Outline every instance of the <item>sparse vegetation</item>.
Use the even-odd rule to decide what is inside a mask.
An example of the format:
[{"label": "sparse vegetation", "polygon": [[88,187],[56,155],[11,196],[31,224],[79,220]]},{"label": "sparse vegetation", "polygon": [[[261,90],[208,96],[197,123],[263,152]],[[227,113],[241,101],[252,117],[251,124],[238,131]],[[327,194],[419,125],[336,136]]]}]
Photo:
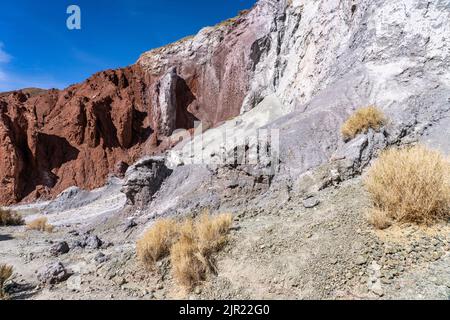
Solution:
[{"label": "sparse vegetation", "polygon": [[439,152],[420,145],[413,147],[398,149],[392,149],[385,151],[369,170],[365,179],[365,185],[373,202],[373,208],[370,220],[377,228],[386,228],[393,222],[405,222],[423,224],[429,224],[438,220],[450,218],[450,162]]},{"label": "sparse vegetation", "polygon": [[49,233],[53,232],[54,228],[51,224],[48,224],[48,222],[47,218],[43,217],[39,218],[38,218],[28,223],[27,224],[27,230],[34,230],[43,232],[47,232]]},{"label": "sparse vegetation", "polygon": [[171,251],[171,262],[174,276],[180,284],[188,288],[191,288],[200,282],[204,280],[208,272],[216,272],[214,262],[211,257],[222,248],[226,241],[226,236],[232,224],[232,215],[226,214],[213,217],[205,213],[200,218],[195,221],[186,221],[180,230],[180,235],[179,239],[174,245]]},{"label": "sparse vegetation", "polygon": [[223,27],[228,27],[234,24],[237,20],[237,18],[232,18],[225,20],[219,23],[215,26],[216,28]]},{"label": "sparse vegetation", "polygon": [[13,269],[12,267],[7,265],[1,264],[0,267],[0,299],[4,299],[6,295],[4,291],[4,285],[7,280],[11,277],[13,273]]},{"label": "sparse vegetation", "polygon": [[171,254],[170,258],[171,262],[173,275],[179,284],[187,288],[191,288],[196,284],[204,280],[207,273],[209,264],[207,258],[201,254],[197,240],[194,224],[192,220],[187,220],[182,226],[180,230],[180,237],[171,249]]},{"label": "sparse vegetation", "polygon": [[16,226],[23,225],[24,221],[21,216],[17,213],[7,209],[4,209],[0,208],[0,226]]},{"label": "sparse vegetation", "polygon": [[393,221],[392,220],[388,215],[386,211],[380,210],[375,208],[371,208],[369,213],[368,215],[368,219],[369,223],[373,225],[376,229],[383,230],[384,230],[392,226]]},{"label": "sparse vegetation", "polygon": [[160,259],[165,257],[170,254],[170,259],[174,276],[179,283],[187,288],[191,288],[203,280],[209,272],[215,272],[214,263],[212,259],[213,254],[219,251],[226,242],[226,236],[232,223],[232,215],[225,214],[214,216],[205,213],[197,219],[187,219],[178,223],[170,219],[160,220],[148,231],[144,235],[137,243],[137,251],[138,257],[146,266],[151,267]]},{"label": "sparse vegetation", "polygon": [[377,108],[373,106],[368,107],[359,109],[344,123],[341,129],[341,132],[345,140],[351,140],[357,135],[361,133],[367,133],[369,129],[373,129],[377,131],[387,122],[386,118],[382,111]]},{"label": "sparse vegetation", "polygon": [[151,229],[150,229],[144,234],[142,238],[137,241],[137,254],[140,260],[148,267],[153,267],[156,262],[170,253],[170,248],[176,239],[177,229],[177,222],[171,219],[163,219],[156,222]]}]

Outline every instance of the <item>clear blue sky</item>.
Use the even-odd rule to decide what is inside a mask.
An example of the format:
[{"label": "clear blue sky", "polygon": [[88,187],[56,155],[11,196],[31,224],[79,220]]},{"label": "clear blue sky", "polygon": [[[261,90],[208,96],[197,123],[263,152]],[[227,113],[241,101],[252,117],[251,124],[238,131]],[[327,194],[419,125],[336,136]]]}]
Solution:
[{"label": "clear blue sky", "polygon": [[[161,46],[197,32],[204,26],[210,26],[228,18],[236,16],[239,11],[252,7],[257,0],[90,0],[14,0],[0,2],[0,92],[26,87],[61,88],[81,81],[98,71],[130,65],[136,61],[142,52]],[[73,3],[81,8],[81,30],[68,30],[66,26],[67,7]]]}]

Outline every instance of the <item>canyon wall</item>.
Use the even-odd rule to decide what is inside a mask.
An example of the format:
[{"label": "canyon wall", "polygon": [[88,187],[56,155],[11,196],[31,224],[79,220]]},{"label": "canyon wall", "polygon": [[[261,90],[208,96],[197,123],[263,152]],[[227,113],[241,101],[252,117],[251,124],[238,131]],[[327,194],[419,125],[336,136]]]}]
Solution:
[{"label": "canyon wall", "polygon": [[[375,145],[385,146],[407,139],[413,141],[423,137],[431,126],[440,133],[450,109],[450,36],[450,6],[447,0],[428,1],[418,0],[389,1],[385,0],[259,0],[252,9],[216,26],[204,28],[196,35],[145,53],[131,67],[98,73],[84,82],[60,91],[31,92],[17,92],[0,95],[0,204],[52,197],[71,186],[92,189],[104,184],[109,174],[123,175],[129,165],[142,156],[162,153],[169,150],[168,162],[174,167],[184,164],[198,156],[185,151],[191,148],[191,144],[175,146],[168,138],[178,129],[193,129],[195,121],[201,121],[204,129],[210,129],[202,137],[207,158],[217,156],[222,144],[218,140],[224,128],[240,136],[261,128],[279,129],[281,171],[294,180],[306,172],[331,160],[350,157],[352,166],[374,150],[368,150]],[[353,111],[369,104],[376,105],[386,113],[391,121],[385,133],[372,139],[361,137],[347,144],[340,135],[340,126]]]},{"label": "canyon wall", "polygon": [[27,90],[0,94],[0,184],[0,204],[10,204],[22,201],[53,197],[72,185],[90,190],[103,185],[110,174],[123,175],[128,166],[142,156],[161,153],[172,146],[168,138],[177,129],[193,129],[195,121],[202,121],[206,128],[215,126],[239,114],[249,85],[250,72],[255,59],[252,45],[265,32],[266,22],[244,11],[240,16],[226,21],[216,26],[203,29],[198,35],[143,54],[136,64],[126,68],[101,72],[83,82],[62,90]]}]

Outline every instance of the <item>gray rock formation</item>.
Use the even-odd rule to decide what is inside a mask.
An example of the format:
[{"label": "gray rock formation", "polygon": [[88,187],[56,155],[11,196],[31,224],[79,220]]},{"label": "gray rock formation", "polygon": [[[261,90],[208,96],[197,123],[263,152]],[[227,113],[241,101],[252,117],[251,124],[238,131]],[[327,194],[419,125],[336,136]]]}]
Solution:
[{"label": "gray rock formation", "polygon": [[54,263],[46,266],[39,270],[37,276],[39,281],[43,284],[52,285],[60,283],[66,281],[73,274],[69,270],[68,271],[62,263],[58,262],[59,263]]},{"label": "gray rock formation", "polygon": [[[252,142],[248,143],[262,131],[277,132],[280,141],[270,142],[277,144],[277,163],[268,182],[271,192],[285,190],[307,194],[362,173],[380,151],[392,145],[409,144],[421,140],[449,153],[448,137],[440,135],[446,128],[450,114],[450,75],[447,70],[450,64],[450,17],[450,7],[447,1],[424,2],[420,0],[407,0],[395,1],[379,0],[342,2],[335,0],[323,0],[314,2],[261,0],[246,17],[249,21],[258,20],[261,25],[249,52],[249,84],[241,109],[241,115],[170,151],[167,158],[167,165],[178,173],[177,166],[203,166],[212,169],[208,188],[192,191],[188,200],[185,193],[176,189],[182,185],[190,185],[187,180],[180,184],[174,179],[165,181],[163,190],[171,190],[172,205],[162,192],[156,194],[148,212],[170,212],[167,207],[180,208],[179,197],[189,202],[195,199],[220,199],[208,204],[212,207],[221,206],[229,185],[243,191],[241,184],[247,184],[242,176],[234,182],[227,181],[233,172],[246,171],[253,182],[264,178],[260,170],[244,170],[249,167],[255,169],[265,163],[249,166],[243,163],[228,170],[228,177],[217,175],[217,168],[230,165],[222,161],[223,155],[236,154],[236,149],[244,145],[244,157]],[[379,133],[371,131],[345,143],[339,131],[343,123],[357,108],[374,105],[383,110],[389,119],[388,125]],[[206,40],[204,32],[184,43],[172,47],[172,54],[183,56],[195,47],[208,41],[214,41],[216,33]],[[245,193],[237,193],[235,197],[244,197]],[[197,204],[206,202],[197,200]]]},{"label": "gray rock formation", "polygon": [[164,157],[147,157],[142,159],[128,169],[125,176],[125,180],[123,185],[122,192],[127,196],[127,204],[141,207],[149,204],[153,196],[159,189],[164,180],[170,175],[172,171],[166,167]]},{"label": "gray rock formation", "polygon": [[50,252],[53,256],[59,256],[68,253],[70,250],[68,243],[64,241],[62,241],[55,244],[51,247]]},{"label": "gray rock formation", "polygon": [[[243,134],[239,127],[252,128],[244,132],[249,135],[261,128],[279,130],[283,174],[293,179],[310,170],[328,162],[336,155],[341,155],[363,141],[344,143],[340,134],[340,126],[353,111],[366,105],[375,105],[383,110],[390,119],[390,125],[386,138],[374,137],[377,141],[362,142],[365,153],[355,166],[356,172],[363,168],[377,148],[396,143],[409,143],[415,141],[431,126],[435,126],[449,114],[450,105],[448,91],[450,83],[448,69],[450,62],[450,38],[445,36],[450,33],[449,23],[450,9],[447,1],[424,2],[420,0],[388,1],[355,1],[344,3],[340,1],[324,0],[314,2],[261,0],[252,12],[251,17],[259,16],[269,27],[263,29],[267,32],[252,45],[253,64],[249,90],[242,106],[243,115],[233,121],[235,134],[227,132],[229,141]],[[205,133],[202,138],[206,143],[207,153],[203,155],[203,161],[208,161],[210,146],[231,124],[226,125]],[[187,145],[181,150],[174,150],[169,157],[171,163],[189,163],[193,156],[187,152],[193,146]],[[272,110],[276,105],[277,112],[269,111],[269,117],[260,120],[264,110]],[[247,111],[258,108],[258,113],[249,118]],[[263,102],[270,96],[271,103]]]},{"label": "gray rock formation", "polygon": [[100,199],[105,195],[117,193],[121,189],[122,185],[122,181],[117,178],[111,177],[108,182],[104,187],[97,189],[91,191],[83,190],[77,187],[72,187],[66,190],[60,194],[57,198],[50,202],[45,206],[43,210],[47,213],[51,213],[75,209],[82,207],[95,202]]}]

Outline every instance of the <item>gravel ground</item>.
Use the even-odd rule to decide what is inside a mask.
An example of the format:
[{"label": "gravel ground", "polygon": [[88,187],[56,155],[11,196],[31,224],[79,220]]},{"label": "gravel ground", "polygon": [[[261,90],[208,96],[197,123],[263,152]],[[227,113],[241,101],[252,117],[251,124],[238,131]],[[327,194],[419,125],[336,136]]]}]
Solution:
[{"label": "gravel ground", "polygon": [[[264,209],[252,209],[250,204],[245,211],[237,211],[229,243],[217,257],[218,275],[210,276],[205,283],[189,293],[179,287],[172,278],[168,261],[160,261],[157,272],[146,271],[136,260],[134,245],[137,232],[124,231],[125,218],[117,208],[105,214],[106,203],[103,199],[80,210],[84,213],[88,208],[95,208],[101,215],[87,214],[82,224],[76,210],[57,213],[55,217],[49,216],[50,221],[57,221],[56,231],[52,234],[25,230],[25,227],[0,228],[0,262],[14,265],[15,271],[13,279],[8,282],[7,289],[12,299],[170,299],[177,298],[208,299],[448,299],[450,295],[450,227],[445,224],[426,229],[410,225],[392,228],[382,232],[374,230],[366,221],[365,214],[368,202],[361,181],[357,178],[319,192],[306,200],[291,194],[272,194]],[[60,261],[71,275],[66,282],[47,285],[37,279],[43,267]],[[70,249],[68,253],[55,256],[55,247],[62,249],[61,242],[66,242]],[[27,214],[36,215],[32,209]]]}]

